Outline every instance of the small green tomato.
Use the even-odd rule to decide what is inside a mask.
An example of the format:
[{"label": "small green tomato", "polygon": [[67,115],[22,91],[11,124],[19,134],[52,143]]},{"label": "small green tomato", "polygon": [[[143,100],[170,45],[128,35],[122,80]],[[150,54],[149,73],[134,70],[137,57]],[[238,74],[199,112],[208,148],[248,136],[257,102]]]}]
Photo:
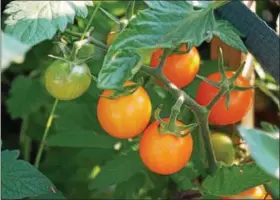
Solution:
[{"label": "small green tomato", "polygon": [[220,133],[213,133],[211,136],[211,140],[213,147],[214,153],[216,157],[217,161],[223,162],[223,163],[227,165],[231,165],[234,161],[235,157],[235,152],[234,145],[230,137],[224,134]]},{"label": "small green tomato", "polygon": [[69,62],[59,60],[55,60],[47,69],[45,75],[45,86],[47,90],[51,95],[59,100],[72,100],[81,96],[85,92],[86,92],[89,87],[91,82],[90,71],[86,64],[79,64],[79,65]]}]

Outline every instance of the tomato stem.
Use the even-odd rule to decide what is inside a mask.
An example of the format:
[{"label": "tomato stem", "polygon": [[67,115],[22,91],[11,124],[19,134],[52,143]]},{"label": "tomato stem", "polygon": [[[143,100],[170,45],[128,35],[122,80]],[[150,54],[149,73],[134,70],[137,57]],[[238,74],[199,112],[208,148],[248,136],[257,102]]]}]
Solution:
[{"label": "tomato stem", "polygon": [[29,161],[30,156],[29,153],[30,155],[31,140],[30,138],[26,133],[28,127],[28,123],[29,119],[27,115],[26,117],[24,117],[21,125],[20,134],[20,141],[21,149],[22,147],[24,154],[23,152],[23,156],[24,160]]},{"label": "tomato stem", "polygon": [[129,2],[126,12],[126,17],[129,21],[131,19],[134,14],[135,8],[135,0],[133,0]]},{"label": "tomato stem", "polygon": [[[102,42],[92,36],[88,36],[87,39],[87,40],[95,45],[101,49],[106,52],[108,48],[108,46]],[[79,33],[66,29],[64,33],[71,36],[75,37],[79,37],[78,38],[82,36],[82,35],[83,34]]]},{"label": "tomato stem", "polygon": [[118,24],[121,24],[121,21],[113,15],[101,7],[100,8],[100,9],[109,19]]},{"label": "tomato stem", "polygon": [[46,125],[41,142],[40,141],[39,149],[36,156],[35,161],[34,167],[35,166],[37,169],[39,166],[39,165],[41,158],[43,150],[46,140],[47,136],[48,136],[49,130],[52,124],[56,108],[59,101],[60,100],[56,99],[52,107],[52,109],[47,121]]},{"label": "tomato stem", "polygon": [[180,96],[179,96],[176,102],[172,108],[171,107],[171,112],[170,119],[168,123],[168,126],[170,130],[175,130],[177,129],[177,125],[176,124],[177,118],[180,112],[182,104],[184,103],[184,96],[182,95]]},{"label": "tomato stem", "polygon": [[163,75],[163,70],[164,64],[168,56],[173,50],[174,49],[164,49],[164,51],[159,64],[155,69],[156,70],[160,73],[159,74]]},{"label": "tomato stem", "polygon": [[95,7],[92,13],[90,20],[89,20],[85,29],[81,37],[81,39],[82,41],[85,37],[87,33],[87,32],[89,29],[96,14],[98,10],[101,5],[102,1],[98,1],[100,2],[97,2]]},{"label": "tomato stem", "polygon": [[207,106],[207,109],[210,110],[212,109],[214,105],[218,102],[221,97],[226,94],[227,90],[223,88],[221,89],[220,89],[218,93]]}]

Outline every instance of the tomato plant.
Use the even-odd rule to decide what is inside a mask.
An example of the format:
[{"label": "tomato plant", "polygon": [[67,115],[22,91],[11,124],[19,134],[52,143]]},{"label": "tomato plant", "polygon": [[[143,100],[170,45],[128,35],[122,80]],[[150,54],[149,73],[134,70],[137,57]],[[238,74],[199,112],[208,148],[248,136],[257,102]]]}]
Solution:
[{"label": "tomato plant", "polygon": [[60,100],[71,100],[81,96],[89,88],[91,81],[90,72],[88,66],[85,64],[81,64],[77,65],[77,64],[68,63],[64,61],[57,60],[52,63],[47,69],[45,73],[45,86],[49,93],[54,97]]},{"label": "tomato plant", "polygon": [[[176,136],[172,135],[172,133],[166,133],[162,134],[158,132],[159,124],[157,121],[149,125],[145,130],[139,144],[139,150],[140,156],[144,164],[152,171],[161,174],[166,175],[175,173],[182,169],[190,159],[193,147],[193,140],[191,134],[180,138]],[[183,125],[183,123],[177,120],[177,125]],[[166,121],[170,120],[167,117],[165,120]],[[184,133],[183,131],[182,134],[186,133],[187,129]]]},{"label": "tomato plant", "polygon": [[[194,199],[279,198],[279,127],[260,120],[268,121],[262,113],[272,113],[270,119],[279,112],[279,79],[275,76],[279,67],[279,48],[276,48],[279,38],[260,18],[245,7],[241,1],[81,1],[13,1],[2,0],[2,16],[1,95],[2,128],[1,143],[1,199]],[[269,107],[256,103],[260,97],[254,98],[254,93],[259,90],[270,100]],[[256,2],[258,9],[266,3]],[[271,25],[276,16],[271,15]],[[255,68],[256,76],[252,77]]]},{"label": "tomato plant", "polygon": [[[136,136],[140,134],[145,128],[148,124],[150,120],[151,116],[152,107],[150,99],[147,93],[144,88],[140,86],[135,92],[129,95],[125,96],[121,96],[115,99],[110,99],[101,96],[98,102],[97,107],[97,113],[98,119],[101,125],[106,131],[108,133],[114,137],[119,138],[131,138]],[[106,96],[112,95],[112,91],[106,89],[101,95]],[[126,82],[125,86],[131,85],[135,84],[132,82]]]},{"label": "tomato plant", "polygon": [[[182,88],[188,85],[195,77],[199,69],[200,63],[200,57],[197,48],[193,47],[192,47],[188,53],[183,53],[177,54],[175,53],[167,57],[163,67],[163,72],[167,79],[174,83],[177,87]],[[163,49],[157,49],[152,55],[150,63],[151,67],[157,67],[159,64],[161,59],[160,59],[163,53]],[[181,46],[179,50],[183,52],[187,50],[186,46]]]},{"label": "tomato plant", "polygon": [[[223,125],[232,124],[237,122],[241,120],[243,116],[247,113],[250,108],[252,104],[253,94],[253,90],[249,90],[245,91],[232,91],[229,93],[230,97],[229,103],[229,107],[227,109],[226,100],[226,95],[222,96],[218,101],[213,107],[210,112],[209,118],[209,122],[219,125]],[[208,105],[218,93],[219,89],[213,86],[206,82],[202,82],[199,86],[197,93],[196,100],[200,105]],[[235,80],[235,84],[241,87],[250,87],[249,81],[240,76]],[[206,77],[213,82],[217,82],[221,81],[221,75],[218,73],[214,73]],[[235,72],[227,71],[225,75],[229,78],[233,76]]]}]

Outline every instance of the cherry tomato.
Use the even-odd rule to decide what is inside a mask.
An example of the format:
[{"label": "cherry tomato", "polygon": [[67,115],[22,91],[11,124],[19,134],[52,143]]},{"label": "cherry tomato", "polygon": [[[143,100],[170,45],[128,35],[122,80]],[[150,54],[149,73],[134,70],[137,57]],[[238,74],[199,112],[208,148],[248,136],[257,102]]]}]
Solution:
[{"label": "cherry tomato", "polygon": [[[142,136],[140,142],[139,146],[139,150],[140,156],[144,164],[152,171],[159,174],[166,175],[174,173],[180,171],[186,164],[190,159],[193,147],[193,142],[191,134],[184,137],[177,137],[173,135],[169,134],[160,134],[158,130],[159,126],[159,122],[155,121],[147,127]],[[183,125],[183,123],[177,120],[177,125]],[[168,122],[168,117],[167,119],[163,119]]]},{"label": "cherry tomato", "polygon": [[[228,110],[226,107],[226,100],[225,95],[221,97],[217,103],[213,107],[210,112],[209,118],[209,122],[218,125],[226,125],[235,123],[241,120],[246,114],[250,108],[252,104],[253,96],[253,90],[239,91],[230,91],[230,102]],[[196,100],[199,104],[204,106],[208,105],[217,94],[219,89],[211,85],[204,81],[199,85],[197,93]],[[250,87],[249,81],[240,75],[235,82],[235,85],[243,87]],[[217,82],[221,80],[221,75],[217,72],[208,76],[207,78],[212,81]],[[226,75],[228,78],[233,76],[234,72],[230,71],[226,71]]]},{"label": "cherry tomato", "polygon": [[[140,134],[146,127],[150,121],[152,108],[151,102],[149,97],[147,93],[144,88],[140,86],[133,94],[126,96],[121,96],[116,99],[110,99],[101,96],[98,102],[97,109],[97,116],[100,123],[104,130],[109,134],[114,137],[123,139],[127,138],[131,138],[136,136]],[[101,95],[107,96],[112,94],[112,91],[106,89]],[[129,81],[124,85],[130,85],[135,83]]]},{"label": "cherry tomato", "polygon": [[[177,54],[169,55],[167,58],[163,67],[163,72],[167,79],[176,85],[177,87],[182,88],[188,85],[195,77],[195,76],[199,70],[200,62],[200,58],[198,50],[194,47],[190,50],[190,52],[189,53],[181,54]],[[163,49],[157,49],[152,55],[151,61],[150,63],[151,67],[157,67],[159,64],[163,53]],[[180,48],[181,51],[186,51],[186,47],[185,45]]]},{"label": "cherry tomato", "polygon": [[108,34],[107,39],[107,45],[109,46],[113,43],[116,38],[118,34],[118,32],[114,31],[112,31]]},{"label": "cherry tomato", "polygon": [[56,60],[48,67],[45,73],[45,86],[48,92],[54,97],[60,100],[71,100],[81,96],[89,87],[91,82],[90,71],[86,64],[77,65],[60,60]]},{"label": "cherry tomato", "polygon": [[252,188],[241,193],[233,196],[221,198],[225,200],[244,199],[259,199],[268,200],[272,200],[272,197],[270,195],[266,195],[267,193],[263,185],[259,185],[259,186]]},{"label": "cherry tomato", "polygon": [[213,133],[211,136],[211,140],[213,147],[214,153],[216,157],[217,160],[224,163],[228,165],[231,165],[233,162],[235,158],[235,152],[234,145],[230,137],[224,134],[220,133]]}]

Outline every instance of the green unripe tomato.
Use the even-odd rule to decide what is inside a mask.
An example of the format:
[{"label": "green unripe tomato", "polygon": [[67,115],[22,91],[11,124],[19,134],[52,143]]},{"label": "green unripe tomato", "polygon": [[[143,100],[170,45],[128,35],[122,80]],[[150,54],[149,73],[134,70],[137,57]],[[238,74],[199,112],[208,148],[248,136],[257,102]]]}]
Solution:
[{"label": "green unripe tomato", "polygon": [[45,73],[45,86],[47,90],[51,95],[59,100],[71,100],[81,96],[89,87],[91,82],[90,71],[87,65],[85,64],[76,65],[76,64],[59,60],[56,60],[48,67]]},{"label": "green unripe tomato", "polygon": [[78,52],[77,57],[81,59],[90,57],[91,56],[95,53],[95,46],[91,44],[84,44]]},{"label": "green unripe tomato", "polygon": [[234,145],[230,137],[224,134],[220,133],[215,133],[211,135],[211,140],[213,147],[214,153],[216,157],[217,161],[223,162],[223,163],[227,165],[231,165],[234,161],[235,157],[235,152]]}]

